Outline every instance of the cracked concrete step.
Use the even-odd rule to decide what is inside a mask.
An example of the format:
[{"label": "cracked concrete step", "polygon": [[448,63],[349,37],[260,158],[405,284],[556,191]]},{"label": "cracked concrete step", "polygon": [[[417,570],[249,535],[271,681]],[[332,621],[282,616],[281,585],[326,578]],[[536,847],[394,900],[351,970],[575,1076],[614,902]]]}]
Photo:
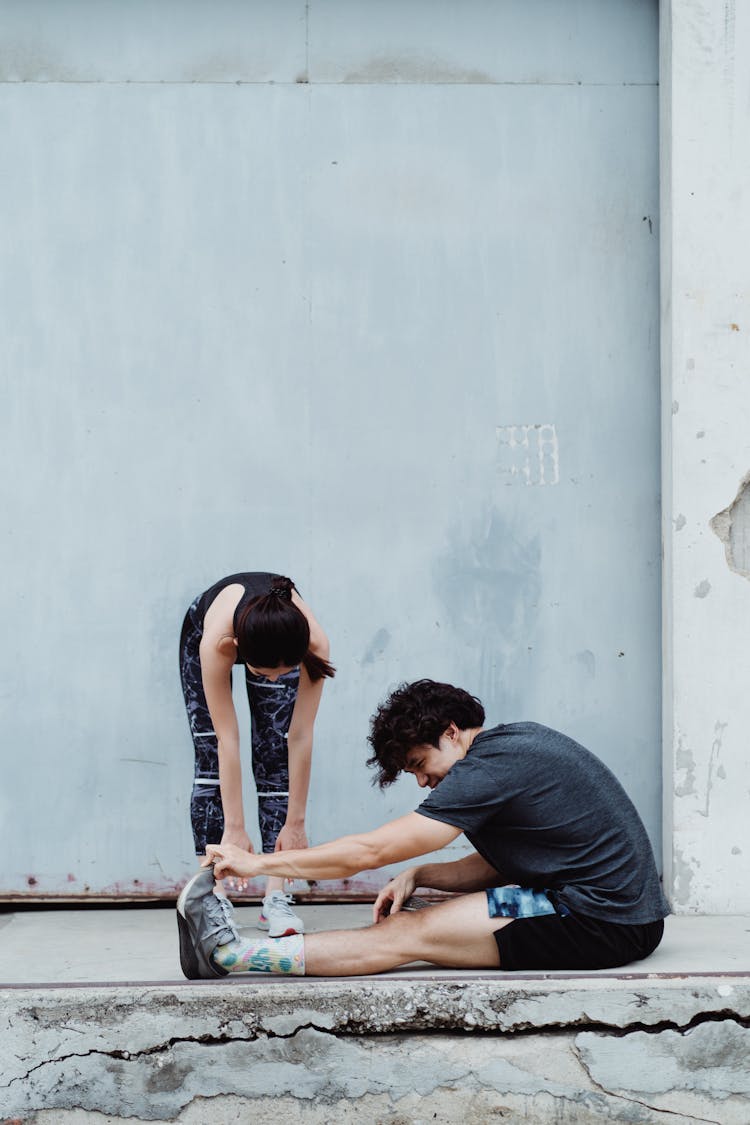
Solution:
[{"label": "cracked concrete step", "polygon": [[[274,1122],[347,1120],[344,1110],[359,1108],[359,1121],[484,1121],[495,1115],[540,1122],[651,1121],[714,1121],[724,1125],[746,1125],[750,1117],[750,977],[520,979],[487,976],[469,979],[248,980],[175,986],[44,988],[10,988],[5,992],[0,1039],[0,1105],[7,1116],[43,1123],[42,1111],[55,1111],[49,1122],[95,1121],[102,1112],[110,1121],[260,1121],[274,1098]],[[229,1116],[218,1117],[217,1104],[224,1104]]]},{"label": "cracked concrete step", "polygon": [[[750,1121],[750,918],[668,918],[664,943],[650,959],[614,973],[569,974],[457,972],[416,965],[380,977],[328,979],[251,976],[214,982],[188,982],[179,977],[173,910],[17,912],[0,918],[0,974],[7,980],[0,1012],[0,1115],[36,1125],[96,1125],[124,1121],[222,1125],[273,1120],[275,1125],[317,1125],[334,1121],[396,1125],[499,1120],[585,1125],[606,1121],[677,1124],[690,1121],[745,1125]],[[302,907],[310,930],[368,923],[367,906]],[[239,921],[250,926],[256,910],[242,907]]]}]

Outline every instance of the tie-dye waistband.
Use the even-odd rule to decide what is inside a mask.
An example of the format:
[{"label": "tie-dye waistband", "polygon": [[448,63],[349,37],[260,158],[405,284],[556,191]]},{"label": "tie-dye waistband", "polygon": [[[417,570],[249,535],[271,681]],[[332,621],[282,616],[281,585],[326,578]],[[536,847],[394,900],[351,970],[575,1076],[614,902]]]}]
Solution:
[{"label": "tie-dye waistband", "polygon": [[564,915],[568,912],[553,903],[546,892],[518,886],[503,886],[486,889],[489,917],[518,918],[528,918],[556,914]]}]

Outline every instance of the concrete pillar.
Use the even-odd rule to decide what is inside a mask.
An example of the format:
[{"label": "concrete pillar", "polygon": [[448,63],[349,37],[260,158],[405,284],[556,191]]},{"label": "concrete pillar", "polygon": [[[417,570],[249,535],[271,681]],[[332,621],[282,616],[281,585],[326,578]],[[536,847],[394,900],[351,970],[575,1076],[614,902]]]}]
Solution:
[{"label": "concrete pillar", "polygon": [[750,913],[750,834],[747,808],[750,780],[750,5],[741,0],[663,0],[661,12],[662,307],[664,620],[665,888],[677,913]]}]

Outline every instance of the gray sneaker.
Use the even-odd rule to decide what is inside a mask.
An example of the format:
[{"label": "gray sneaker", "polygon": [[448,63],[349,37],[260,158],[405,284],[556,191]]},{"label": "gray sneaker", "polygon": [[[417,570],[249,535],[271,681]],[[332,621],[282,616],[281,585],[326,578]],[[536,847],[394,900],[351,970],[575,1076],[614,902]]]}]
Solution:
[{"label": "gray sneaker", "polygon": [[218,945],[226,944],[240,937],[232,918],[232,907],[228,900],[214,895],[215,882],[212,867],[200,869],[184,887],[177,901],[177,917],[180,946],[180,960],[183,973],[190,980],[226,976],[228,971],[213,964],[211,956]]}]

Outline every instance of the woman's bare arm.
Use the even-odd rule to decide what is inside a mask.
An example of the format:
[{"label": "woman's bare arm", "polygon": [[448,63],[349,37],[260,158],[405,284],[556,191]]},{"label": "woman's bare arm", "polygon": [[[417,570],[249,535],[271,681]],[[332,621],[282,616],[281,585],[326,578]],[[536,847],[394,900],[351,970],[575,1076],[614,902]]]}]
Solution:
[{"label": "woman's bare arm", "polygon": [[242,796],[242,782],[239,728],[232,695],[231,676],[236,650],[232,629],[232,615],[243,593],[242,585],[233,585],[222,590],[206,613],[203,636],[200,645],[201,672],[206,700],[217,740],[220,787],[225,826],[224,838],[247,850],[251,846],[246,832]]},{"label": "woman's bare arm", "polygon": [[[306,846],[305,820],[310,778],[314,725],[323,691],[323,680],[312,682],[303,663],[300,667],[299,687],[288,735],[289,797],[286,821],[277,840],[277,850],[287,850]],[[310,629],[310,650],[326,661],[329,657],[329,646],[327,637],[316,620],[310,608],[294,590],[292,594],[293,601],[306,616]]]}]

